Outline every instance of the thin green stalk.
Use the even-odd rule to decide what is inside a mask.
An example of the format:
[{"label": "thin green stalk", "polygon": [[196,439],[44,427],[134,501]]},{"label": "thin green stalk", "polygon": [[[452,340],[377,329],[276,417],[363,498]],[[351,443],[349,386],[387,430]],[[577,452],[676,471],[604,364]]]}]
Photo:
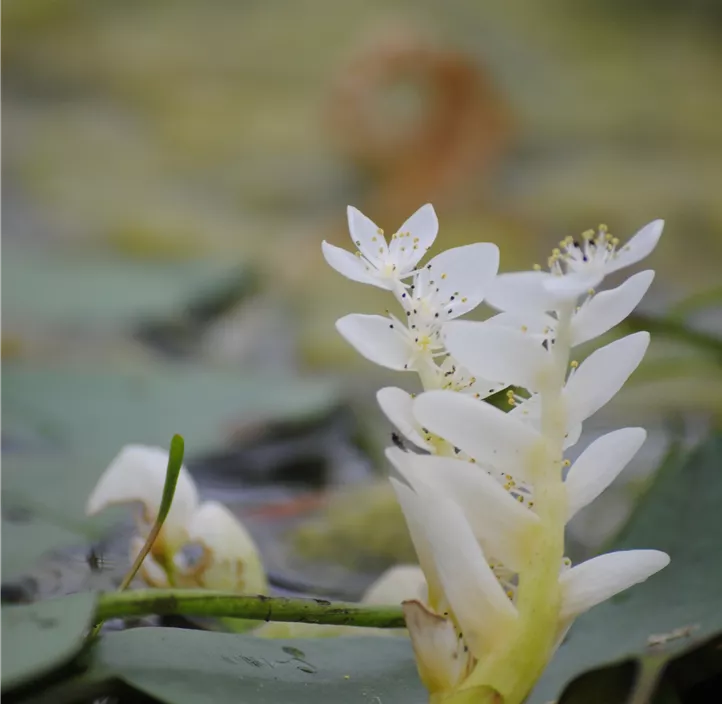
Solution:
[{"label": "thin green stalk", "polygon": [[185,589],[149,589],[106,593],[100,595],[95,618],[101,621],[111,618],[150,615],[183,615],[199,617],[228,617],[267,621],[293,622],[383,628],[405,628],[401,606],[371,606],[328,601],[320,599],[255,596],[243,596],[233,592]]},{"label": "thin green stalk", "polygon": [[[160,532],[171,507],[178,479],[182,466],[184,454],[184,441],[182,436],[177,434],[172,437],[169,453],[168,463],[161,501],[157,517],[142,548],[138,554],[130,569],[123,579],[119,587],[119,592],[123,592],[132,581],[152,547]],[[91,638],[98,634],[105,618],[100,618],[90,633]]]}]

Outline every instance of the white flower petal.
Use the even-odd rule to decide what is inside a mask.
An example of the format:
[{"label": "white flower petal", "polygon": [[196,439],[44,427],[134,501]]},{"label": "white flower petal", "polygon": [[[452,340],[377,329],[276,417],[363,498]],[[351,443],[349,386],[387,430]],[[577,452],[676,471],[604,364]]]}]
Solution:
[{"label": "white flower petal", "polygon": [[535,514],[512,497],[496,480],[480,467],[461,460],[429,455],[409,455],[407,461],[396,468],[414,489],[420,481],[439,494],[449,497],[463,510],[474,534],[485,552],[502,561],[506,566],[515,571],[521,569],[528,559],[527,548],[529,535],[538,526],[539,520]]},{"label": "white flower petal", "polygon": [[573,618],[622,591],[645,580],[669,564],[670,558],[666,553],[655,550],[628,550],[609,553],[593,558],[574,567],[563,574],[560,578],[560,586],[562,590],[562,603],[560,620]]},{"label": "white flower petal", "polygon": [[539,271],[525,271],[501,274],[495,278],[485,296],[486,303],[497,310],[514,312],[524,314],[537,314],[555,309],[557,297],[546,290],[544,283],[552,277],[551,273]]},{"label": "white flower petal", "polygon": [[429,611],[423,604],[416,600],[405,602],[402,606],[414,653],[421,681],[431,694],[452,691],[465,677],[472,661],[469,653],[464,653],[451,620]]},{"label": "white flower petal", "polygon": [[493,379],[521,386],[532,391],[538,390],[540,382],[551,366],[551,358],[547,351],[536,338],[528,336],[520,330],[516,330],[501,326],[469,321],[458,321],[444,325],[444,340],[448,350],[457,360],[471,371],[488,379]]},{"label": "white flower petal", "polygon": [[399,431],[410,441],[418,447],[429,451],[432,447],[426,443],[418,431],[418,424],[415,419],[412,412],[413,397],[402,389],[394,387],[387,387],[377,391],[377,400],[383,412]]},{"label": "white flower petal", "polygon": [[375,581],[366,589],[361,602],[368,604],[385,605],[398,604],[404,601],[423,598],[426,588],[426,583],[423,572],[418,565],[396,565],[389,568]]},{"label": "white flower petal", "polygon": [[656,246],[661,236],[664,226],[664,220],[659,219],[652,222],[642,228],[624,245],[618,251],[618,256],[608,262],[605,266],[605,270],[607,274],[636,263],[650,254]]},{"label": "white flower petal", "polygon": [[571,325],[572,346],[575,346],[602,335],[627,317],[639,303],[649,288],[654,278],[654,271],[648,270],[639,273],[629,278],[625,283],[614,289],[597,294],[587,301],[574,316]]},{"label": "white flower petal", "polygon": [[347,206],[347,214],[349,230],[352,240],[361,253],[372,263],[378,264],[385,259],[388,253],[388,248],[385,238],[376,224],[353,206]]},{"label": "white flower petal", "polygon": [[206,501],[196,510],[188,526],[188,542],[201,544],[206,550],[206,557],[208,561],[200,575],[200,583],[204,588],[235,591],[247,594],[267,594],[268,586],[258,549],[249,532],[228,509],[217,501]]},{"label": "white flower petal", "polygon": [[556,305],[566,302],[573,302],[580,296],[599,285],[604,278],[604,269],[601,265],[596,267],[592,265],[582,271],[567,273],[563,275],[549,277],[543,284],[547,294],[553,297]]},{"label": "white flower petal", "polygon": [[444,598],[431,546],[428,540],[425,526],[427,518],[425,506],[416,493],[407,485],[392,477],[390,481],[395,492],[406,521],[410,536],[421,568],[424,574],[428,588],[428,601],[432,608],[439,608]]},{"label": "white flower petal", "polygon": [[494,466],[498,471],[511,473],[518,481],[525,481],[529,478],[525,475],[528,454],[541,442],[541,435],[528,424],[492,406],[461,394],[448,391],[431,391],[420,394],[414,401],[413,413],[421,425],[463,450],[480,463]]},{"label": "white flower petal", "polygon": [[619,391],[628,378],[641,362],[649,343],[650,337],[648,332],[638,332],[615,341],[593,352],[579,367],[568,380],[565,389],[569,421],[571,423],[582,422],[602,407]]},{"label": "white flower petal", "polygon": [[565,481],[568,498],[568,521],[572,518],[579,510],[590,503],[608,487],[625,467],[643,444],[646,437],[646,431],[641,428],[624,428],[602,436],[589,445],[570,468]]},{"label": "white flower petal", "polygon": [[370,361],[385,367],[396,370],[402,370],[411,369],[411,346],[401,332],[396,329],[397,324],[388,318],[376,315],[350,314],[336,321],[336,327],[340,334],[363,356]]},{"label": "white flower petal", "polygon": [[377,276],[372,272],[367,270],[368,265],[359,257],[343,249],[323,241],[322,244],[322,252],[327,262],[331,267],[344,276],[354,281],[372,285],[389,290],[393,289],[393,281]]},{"label": "white flower petal", "polygon": [[568,424],[564,441],[563,448],[565,450],[574,445],[579,441],[583,430],[582,422],[574,422]]},{"label": "white flower petal", "polygon": [[[155,521],[160,507],[168,462],[168,451],[161,448],[127,444],[113,460],[97,482],[86,503],[86,515],[94,515],[111,505],[138,503],[142,504],[144,522],[150,525]],[[185,540],[186,526],[198,503],[197,489],[187,469],[182,466],[178,479],[172,504],[161,533],[156,543],[172,552]]]},{"label": "white flower petal", "polygon": [[505,593],[488,564],[468,522],[457,504],[442,496],[438,496],[429,488],[420,491],[418,486],[416,491],[426,506],[426,532],[443,590],[444,595],[473,654],[480,659],[514,626],[517,616],[516,609]]},{"label": "white flower petal", "polygon": [[497,273],[499,262],[499,251],[496,245],[488,243],[477,243],[446,250],[432,259],[425,267],[424,279],[428,279],[428,286],[436,291],[435,298],[442,306],[441,314],[446,320],[458,317],[472,310],[481,303],[488,288]]},{"label": "white flower petal", "polygon": [[545,313],[541,313],[533,315],[527,315],[511,312],[501,312],[489,318],[484,322],[488,325],[495,325],[520,331],[526,335],[533,338],[540,344],[555,331],[557,323],[556,319]]},{"label": "white flower petal", "polygon": [[[413,269],[433,243],[438,232],[439,223],[432,204],[425,204],[406,220],[397,231],[398,234],[409,233],[409,236],[395,237],[390,242],[390,253],[399,266],[399,273],[405,274]],[[400,247],[404,248],[403,253]]]}]

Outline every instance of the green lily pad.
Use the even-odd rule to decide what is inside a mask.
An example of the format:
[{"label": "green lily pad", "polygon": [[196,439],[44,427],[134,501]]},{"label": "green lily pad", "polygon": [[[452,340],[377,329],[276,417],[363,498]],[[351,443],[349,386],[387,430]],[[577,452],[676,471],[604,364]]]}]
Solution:
[{"label": "green lily pad", "polygon": [[2,691],[29,683],[72,660],[82,648],[87,630],[91,624],[95,608],[95,596],[91,593],[82,593],[60,599],[47,601],[31,605],[2,607],[2,640],[4,645],[2,663]]},{"label": "green lily pad", "polygon": [[236,263],[227,260],[195,258],[183,261],[138,260],[100,255],[85,255],[73,250],[50,251],[38,248],[20,247],[16,245],[3,250],[3,312],[9,321],[27,321],[38,324],[75,324],[107,327],[147,318],[171,317],[182,314],[188,304],[218,287],[220,281],[250,279],[250,273]]},{"label": "green lily pad", "polygon": [[403,638],[343,637],[329,641],[325,639],[265,640],[244,636],[160,628],[109,633],[103,637],[96,650],[94,667],[115,675],[131,686],[167,704],[270,704],[282,701],[302,703],[357,701],[373,703],[416,704],[428,696],[419,680],[409,640]]},{"label": "green lily pad", "polygon": [[[109,457],[79,457],[51,454],[14,455],[10,452],[3,460],[2,515],[2,574],[4,583],[26,573],[46,553],[75,545],[86,545],[101,538],[118,514],[116,510],[93,518],[84,517],[84,507],[89,493],[108,462]],[[66,568],[60,573],[60,565],[49,566],[46,579],[53,582],[65,577]],[[65,566],[72,572],[87,571],[88,566],[80,563]]]},{"label": "green lily pad", "polygon": [[[722,501],[722,436],[718,435],[686,457],[677,452],[667,460],[627,525],[609,549],[656,548],[670,553],[672,563],[658,575],[592,610],[577,621],[533,693],[530,702],[540,704],[556,699],[566,684],[571,683],[561,701],[567,704],[596,701],[590,698],[590,681],[597,690],[602,680],[610,687],[616,687],[616,694],[604,701],[626,702],[635,689],[654,691],[656,681],[684,655],[690,667],[694,665],[694,652],[707,653],[706,644],[722,633],[722,542],[720,538],[720,505]],[[716,674],[722,673],[722,658],[717,655]]]},{"label": "green lily pad", "polygon": [[108,462],[125,443],[141,443],[166,446],[174,433],[181,433],[185,438],[189,455],[197,455],[222,448],[234,427],[244,422],[301,420],[315,417],[331,410],[338,399],[334,385],[327,380],[265,374],[242,374],[232,370],[218,370],[190,365],[170,365],[152,364],[126,371],[95,367],[39,368],[16,363],[4,364],[2,393],[5,440],[35,440],[37,444],[85,455],[107,455]]}]

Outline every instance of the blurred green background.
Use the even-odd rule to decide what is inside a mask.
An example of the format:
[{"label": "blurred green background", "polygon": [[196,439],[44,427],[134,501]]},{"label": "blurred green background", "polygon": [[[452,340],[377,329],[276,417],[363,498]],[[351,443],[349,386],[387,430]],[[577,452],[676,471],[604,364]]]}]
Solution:
[{"label": "blurred green background", "polygon": [[[380,469],[379,452],[391,431],[374,407],[372,390],[399,377],[371,367],[343,342],[334,329],[334,319],[348,312],[382,312],[389,302],[383,293],[342,279],[322,261],[322,238],[346,247],[345,205],[354,204],[390,232],[423,202],[433,201],[442,223],[435,251],[471,241],[495,241],[502,248],[502,269],[528,268],[562,238],[603,222],[622,238],[659,216],[667,221],[665,237],[648,263],[658,276],[642,311],[667,320],[630,388],[599,422],[600,429],[629,421],[651,425],[653,441],[638,476],[645,477],[665,448],[666,424],[673,417],[686,437],[697,437],[718,420],[722,403],[719,294],[722,253],[722,14],[717,3],[496,0],[443,2],[160,0],[6,0],[3,9],[4,112],[3,395],[4,504],[30,511],[11,527],[11,572],[20,572],[48,547],[79,542],[76,529],[56,530],[79,518],[88,489],[119,448],[130,441],[166,445],[174,431],[183,434],[207,493],[219,492],[244,515],[249,492],[227,493],[240,477],[253,486],[302,483],[305,489],[363,481]],[[580,541],[594,545],[625,516],[635,492],[612,490],[616,515],[608,506],[580,521]],[[407,544],[394,522],[374,545]],[[344,556],[354,551],[347,532],[367,530],[364,516],[339,538]],[[253,505],[289,499],[264,492]],[[313,542],[316,528],[302,530],[301,543]],[[256,534],[287,534],[264,525]]]}]

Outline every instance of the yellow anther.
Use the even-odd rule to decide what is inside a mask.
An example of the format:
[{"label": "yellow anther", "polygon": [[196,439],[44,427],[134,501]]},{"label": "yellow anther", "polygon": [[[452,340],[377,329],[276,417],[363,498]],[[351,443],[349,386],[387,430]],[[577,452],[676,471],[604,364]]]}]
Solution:
[{"label": "yellow anther", "polygon": [[604,233],[608,232],[608,228],[606,224],[600,224],[598,227],[599,232]]},{"label": "yellow anther", "polygon": [[575,369],[579,366],[579,362],[576,360],[572,360],[570,363],[570,367],[573,369]]},{"label": "yellow anther", "polygon": [[413,240],[414,243],[417,243],[421,240],[417,237],[416,236]]},{"label": "yellow anther", "polygon": [[356,251],[354,256],[361,257],[361,253],[360,251]]},{"label": "yellow anther", "polygon": [[526,325],[522,325],[521,327],[521,331],[525,333],[528,331],[528,327]]},{"label": "yellow anther", "polygon": [[596,233],[592,229],[588,229],[582,233],[582,237],[587,240],[593,239],[594,238]]},{"label": "yellow anther", "polygon": [[552,251],[552,256],[557,257],[561,256],[561,252],[558,248],[554,248]]},{"label": "yellow anther", "polygon": [[520,496],[517,496],[517,501],[520,503],[524,503],[524,497],[522,495],[518,495]]},{"label": "yellow anther", "polygon": [[571,466],[571,462],[569,459],[565,459],[562,463],[563,468],[564,467],[568,467]]},{"label": "yellow anther", "polygon": [[536,263],[532,267],[534,271],[541,271],[542,268],[540,264]]},{"label": "yellow anther", "polygon": [[378,235],[382,235],[384,234],[384,230],[380,228],[377,229],[377,233]]},{"label": "yellow anther", "polygon": [[383,253],[384,250],[383,247],[379,247],[379,253]]},{"label": "yellow anther", "polygon": [[615,238],[612,238],[611,242],[613,246],[618,246],[620,242],[619,238],[613,237]]},{"label": "yellow anther", "polygon": [[468,300],[468,298],[466,297],[464,297],[461,299],[463,303],[466,303]]},{"label": "yellow anther", "polygon": [[506,593],[507,596],[510,600],[513,599],[513,594],[512,590],[507,590]]},{"label": "yellow anther", "polygon": [[373,238],[372,236],[372,241],[375,242],[376,242],[378,238],[376,237],[378,236],[374,236]]},{"label": "yellow anther", "polygon": [[447,278],[447,274],[446,273],[442,273],[441,278],[443,280],[445,280]]}]

